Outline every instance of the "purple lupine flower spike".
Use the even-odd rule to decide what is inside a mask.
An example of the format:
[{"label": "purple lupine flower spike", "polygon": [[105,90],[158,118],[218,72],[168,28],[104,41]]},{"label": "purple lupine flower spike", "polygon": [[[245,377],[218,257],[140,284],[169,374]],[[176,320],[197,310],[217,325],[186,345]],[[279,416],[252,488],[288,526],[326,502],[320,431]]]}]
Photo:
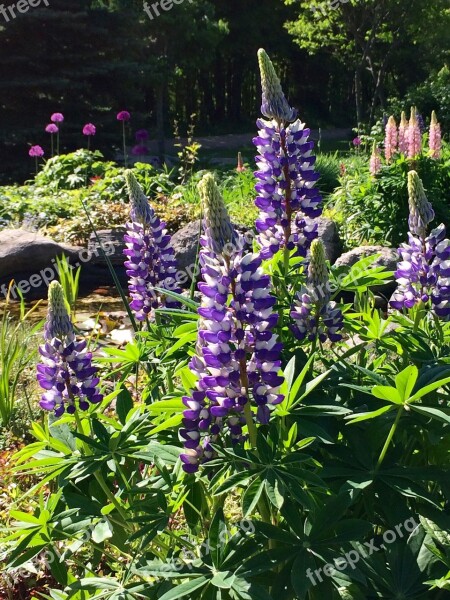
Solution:
[{"label": "purple lupine flower spike", "polygon": [[153,309],[164,306],[168,308],[180,308],[180,303],[170,297],[156,292],[155,287],[179,293],[180,290],[176,280],[177,267],[173,248],[171,244],[171,236],[167,234],[164,223],[157,217],[142,189],[131,170],[127,170],[125,174],[130,199],[131,211],[131,222],[127,224],[127,234],[124,238],[126,243],[124,253],[127,257],[125,264],[129,278],[129,289],[132,300],[130,307],[133,311],[137,320],[144,321],[150,314]]},{"label": "purple lupine flower spike", "polygon": [[42,357],[42,363],[37,366],[37,379],[40,385],[45,391],[39,405],[46,410],[53,410],[57,418],[65,412],[72,414],[78,409],[87,410],[91,404],[102,402],[102,396],[98,390],[99,379],[97,375],[97,369],[92,366],[92,353],[86,351],[86,341],[77,342],[69,315],[66,306],[63,290],[59,282],[53,281],[49,287],[48,313],[44,329],[45,344],[39,347],[39,351]]},{"label": "purple lupine flower spike", "polygon": [[231,223],[213,176],[207,173],[199,184],[204,216],[204,233],[201,240],[200,262],[203,281],[199,285],[202,298],[199,310],[200,319],[196,354],[191,361],[190,368],[198,377],[197,388],[191,397],[182,398],[186,409],[184,413],[183,427],[180,431],[186,450],[181,456],[184,470],[189,473],[197,472],[199,465],[213,458],[212,444],[221,439],[234,445],[243,439],[244,409],[249,402],[254,402],[259,422],[268,423],[271,406],[283,401],[277,390],[283,381],[279,375],[281,345],[273,331],[278,318],[273,312],[274,298],[270,292],[270,279],[261,269],[262,259],[258,254],[242,254],[243,243]]},{"label": "purple lupine flower spike", "polygon": [[271,120],[258,119],[257,124],[259,128],[258,136],[253,141],[260,155],[256,158],[258,169],[255,174],[257,181],[255,188],[257,192],[255,203],[260,212],[255,225],[259,233],[258,239],[263,259],[269,258],[282,248],[292,249],[296,247],[298,255],[305,256],[312,240],[317,237],[317,224],[313,219],[321,214],[320,206],[322,199],[315,185],[319,177],[314,168],[316,158],[312,153],[314,145],[309,139],[310,131],[299,119],[289,124],[296,116],[288,106],[272,64],[264,51],[260,49],[259,54],[263,92],[263,114]]},{"label": "purple lupine flower spike", "polygon": [[398,263],[395,275],[398,286],[390,301],[392,307],[399,310],[410,309],[419,304],[432,309],[435,315],[447,321],[450,317],[450,242],[446,237],[446,230],[443,224],[433,230],[427,235],[428,226],[434,218],[434,212],[426,197],[421,180],[415,171],[409,171],[408,176],[408,184],[410,215],[409,222],[408,243],[401,246],[398,250],[402,260]]},{"label": "purple lupine flower spike", "polygon": [[342,339],[341,331],[343,327],[343,316],[340,307],[334,302],[330,300],[330,292],[329,279],[324,246],[322,240],[314,240],[311,246],[311,257],[308,269],[307,281],[297,295],[296,302],[291,313],[294,323],[294,335],[301,340],[307,338],[311,341],[318,339],[323,343],[329,338],[333,343]]}]

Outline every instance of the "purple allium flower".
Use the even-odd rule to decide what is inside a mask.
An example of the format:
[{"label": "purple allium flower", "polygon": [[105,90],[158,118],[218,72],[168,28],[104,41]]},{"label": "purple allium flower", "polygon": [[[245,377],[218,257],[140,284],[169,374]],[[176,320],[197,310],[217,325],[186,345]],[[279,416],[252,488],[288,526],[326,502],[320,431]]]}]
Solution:
[{"label": "purple allium flower", "polygon": [[398,134],[396,122],[393,116],[391,116],[388,121],[385,131],[385,156],[387,163],[391,160],[397,150],[398,140]]},{"label": "purple allium flower", "polygon": [[[322,199],[315,185],[319,177],[314,168],[316,158],[312,154],[314,143],[309,140],[310,131],[299,119],[288,125],[284,121],[291,120],[292,114],[287,109],[279,112],[278,116],[272,120],[258,119],[257,124],[259,128],[258,136],[252,140],[260,155],[256,158],[258,170],[255,174],[257,181],[255,188],[257,192],[255,203],[260,211],[256,226],[259,233],[258,240],[261,247],[261,255],[263,259],[269,258],[282,248],[289,250],[296,248],[298,255],[305,256],[311,242],[317,235],[317,224],[312,220],[321,214],[320,204]],[[261,75],[263,82],[273,80],[273,67],[270,62],[264,53],[260,58]],[[262,102],[271,105],[281,105],[281,99],[271,99],[267,90]],[[266,115],[277,112],[265,110]]]},{"label": "purple allium flower", "polygon": [[61,123],[64,121],[64,117],[62,113],[53,113],[51,116],[50,120],[54,123]]},{"label": "purple allium flower", "polygon": [[426,130],[425,122],[423,117],[421,113],[417,112],[417,121],[421,135],[422,137]]},{"label": "purple allium flower", "polygon": [[450,319],[450,241],[445,238],[446,230],[443,224],[436,228],[427,237],[427,229],[429,224],[434,218],[434,212],[425,195],[422,184],[418,175],[415,171],[408,172],[408,183],[410,212],[408,242],[399,248],[399,253],[402,259],[398,264],[395,275],[398,286],[390,301],[392,307],[399,310],[412,308],[419,303],[432,308],[436,315],[446,320]]},{"label": "purple allium flower", "polygon": [[58,132],[59,130],[58,126],[52,123],[48,125],[47,125],[45,129],[46,132],[52,134],[54,134]]},{"label": "purple allium flower", "polygon": [[432,158],[437,159],[441,158],[442,144],[442,140],[441,127],[437,119],[435,111],[433,111],[431,119],[429,135],[429,147]]},{"label": "purple allium flower", "polygon": [[352,140],[352,144],[356,147],[357,147],[361,146],[362,142],[361,138],[358,136]]},{"label": "purple allium flower", "polygon": [[401,121],[399,126],[398,137],[398,146],[399,152],[406,156],[407,156],[408,152],[408,121],[406,117],[406,113],[403,111],[401,115]]},{"label": "purple allium flower", "polygon": [[171,243],[171,236],[167,234],[164,223],[156,216],[134,174],[131,170],[124,172],[130,197],[131,213],[131,222],[127,224],[128,232],[125,236],[126,248],[123,253],[128,257],[125,264],[129,278],[129,289],[132,300],[130,306],[134,313],[137,320],[142,321],[149,317],[151,310],[163,306],[170,308],[179,308],[180,304],[169,296],[165,296],[156,292],[155,287],[178,293],[180,292],[175,276],[177,271],[174,253]]},{"label": "purple allium flower", "polygon": [[243,439],[242,428],[246,422],[245,413],[253,418],[249,408],[251,403],[257,407],[257,418],[262,424],[269,421],[270,407],[283,401],[278,389],[284,379],[279,376],[281,345],[273,331],[279,317],[272,311],[276,300],[271,294],[270,278],[261,268],[262,258],[257,254],[243,254],[243,241],[234,230],[212,175],[207,173],[198,186],[204,211],[204,233],[201,239],[200,261],[203,281],[198,285],[202,296],[196,356],[191,360],[190,368],[198,377],[197,388],[190,397],[182,398],[186,408],[180,436],[184,441],[186,451],[181,456],[184,470],[189,473],[197,472],[199,465],[213,458],[212,444],[221,438],[224,443],[236,444]]},{"label": "purple allium flower", "polygon": [[140,156],[147,155],[151,152],[150,151],[148,147],[142,144],[138,144],[133,147],[131,151],[131,154],[135,156]]},{"label": "purple allium flower", "polygon": [[78,409],[87,410],[91,404],[102,402],[102,396],[98,390],[99,379],[97,375],[97,369],[92,366],[92,353],[86,351],[86,341],[77,342],[74,333],[73,327],[67,311],[63,290],[58,282],[54,281],[49,285],[48,313],[44,329],[44,336],[45,344],[40,346],[39,351],[43,362],[37,366],[37,379],[40,385],[45,391],[39,405],[46,410],[53,410],[57,418],[65,412],[72,414]]},{"label": "purple allium flower", "polygon": [[144,129],[140,129],[136,131],[135,136],[136,141],[142,142],[143,141],[147,141],[149,138],[149,134],[148,130]]},{"label": "purple allium flower", "polygon": [[117,115],[117,120],[120,121],[129,121],[131,117],[131,114],[127,111],[120,111]]},{"label": "purple allium flower", "polygon": [[44,156],[44,151],[42,147],[38,145],[33,145],[29,150],[29,156],[35,158],[39,158]]},{"label": "purple allium flower", "polygon": [[311,342],[318,338],[322,343],[328,338],[333,342],[341,340],[342,336],[340,332],[343,327],[343,316],[340,307],[334,302],[330,301],[330,291],[329,278],[323,242],[317,239],[312,242],[311,249],[311,255],[306,284],[298,293],[291,315],[295,323],[293,330],[295,336],[301,340],[308,338]]},{"label": "purple allium flower", "polygon": [[89,123],[84,126],[82,131],[84,136],[94,136],[96,133],[96,126],[91,123]]},{"label": "purple allium flower", "polygon": [[412,159],[416,157],[420,154],[421,150],[422,142],[422,137],[417,117],[417,112],[415,107],[411,107],[411,117],[409,122],[408,131],[408,157]]},{"label": "purple allium flower", "polygon": [[372,154],[370,160],[370,164],[369,166],[370,172],[374,177],[380,170],[382,165],[380,151],[375,142],[374,144]]}]

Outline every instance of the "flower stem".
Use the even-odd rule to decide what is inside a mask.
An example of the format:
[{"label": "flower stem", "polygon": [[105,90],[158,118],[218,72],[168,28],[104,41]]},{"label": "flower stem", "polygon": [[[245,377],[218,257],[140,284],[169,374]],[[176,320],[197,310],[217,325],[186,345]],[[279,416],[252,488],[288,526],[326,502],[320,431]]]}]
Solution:
[{"label": "flower stem", "polygon": [[127,161],[126,142],[126,141],[125,122],[126,121],[122,121],[123,131],[123,143],[124,159],[124,163],[126,169],[127,167]]},{"label": "flower stem", "polygon": [[391,428],[378,460],[374,473],[374,475],[377,474],[385,458],[387,452],[392,440],[404,410],[403,404],[398,410],[396,418]]},{"label": "flower stem", "polygon": [[[97,470],[93,473],[98,483],[106,496],[116,508],[123,521],[123,525],[125,529],[130,529],[128,522],[128,516],[124,510],[115,496],[108,487],[101,473]],[[83,428],[80,417],[77,411],[74,414],[78,432],[84,436]],[[86,456],[92,456],[92,452],[88,445],[82,439],[81,441],[84,452]]]}]

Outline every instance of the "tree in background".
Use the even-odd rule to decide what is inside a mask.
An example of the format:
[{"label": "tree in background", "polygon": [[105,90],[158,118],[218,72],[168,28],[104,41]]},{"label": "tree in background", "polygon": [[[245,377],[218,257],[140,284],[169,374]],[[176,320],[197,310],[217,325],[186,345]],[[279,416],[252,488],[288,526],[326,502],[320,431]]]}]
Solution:
[{"label": "tree in background", "polygon": [[[410,62],[409,67],[417,72],[426,70],[432,61],[439,60],[449,53],[450,11],[447,0],[361,0],[285,0],[288,5],[296,5],[299,16],[287,24],[289,31],[299,45],[311,54],[316,54],[325,48],[354,72],[354,91],[357,121],[362,123],[366,111],[372,123],[377,106],[384,110],[386,104],[386,84],[389,78],[394,81],[405,61]],[[365,100],[369,100],[368,110],[364,110]]]}]

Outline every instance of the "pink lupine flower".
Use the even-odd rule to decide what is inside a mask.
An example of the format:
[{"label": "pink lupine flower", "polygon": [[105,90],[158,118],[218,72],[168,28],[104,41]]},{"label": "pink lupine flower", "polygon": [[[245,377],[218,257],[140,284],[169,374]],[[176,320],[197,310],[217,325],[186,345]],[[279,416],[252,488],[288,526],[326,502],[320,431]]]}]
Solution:
[{"label": "pink lupine flower", "polygon": [[419,123],[417,117],[417,111],[415,107],[412,107],[411,112],[411,116],[409,124],[408,133],[408,157],[412,159],[416,157],[420,154],[421,150],[422,140]]},{"label": "pink lupine flower", "polygon": [[431,119],[429,135],[429,147],[432,158],[437,159],[441,158],[442,142],[441,127],[437,119],[435,111],[433,111]]},{"label": "pink lupine flower", "polygon": [[378,147],[374,143],[372,154],[370,160],[370,171],[371,175],[375,176],[380,170],[382,165],[380,151]]},{"label": "pink lupine flower", "polygon": [[400,153],[406,156],[408,153],[408,121],[404,110],[401,115],[401,121],[399,126],[398,137],[398,149]]},{"label": "pink lupine flower", "polygon": [[390,161],[397,150],[398,138],[397,127],[396,122],[393,116],[391,116],[388,121],[385,132],[385,157],[387,162],[391,162]]}]

